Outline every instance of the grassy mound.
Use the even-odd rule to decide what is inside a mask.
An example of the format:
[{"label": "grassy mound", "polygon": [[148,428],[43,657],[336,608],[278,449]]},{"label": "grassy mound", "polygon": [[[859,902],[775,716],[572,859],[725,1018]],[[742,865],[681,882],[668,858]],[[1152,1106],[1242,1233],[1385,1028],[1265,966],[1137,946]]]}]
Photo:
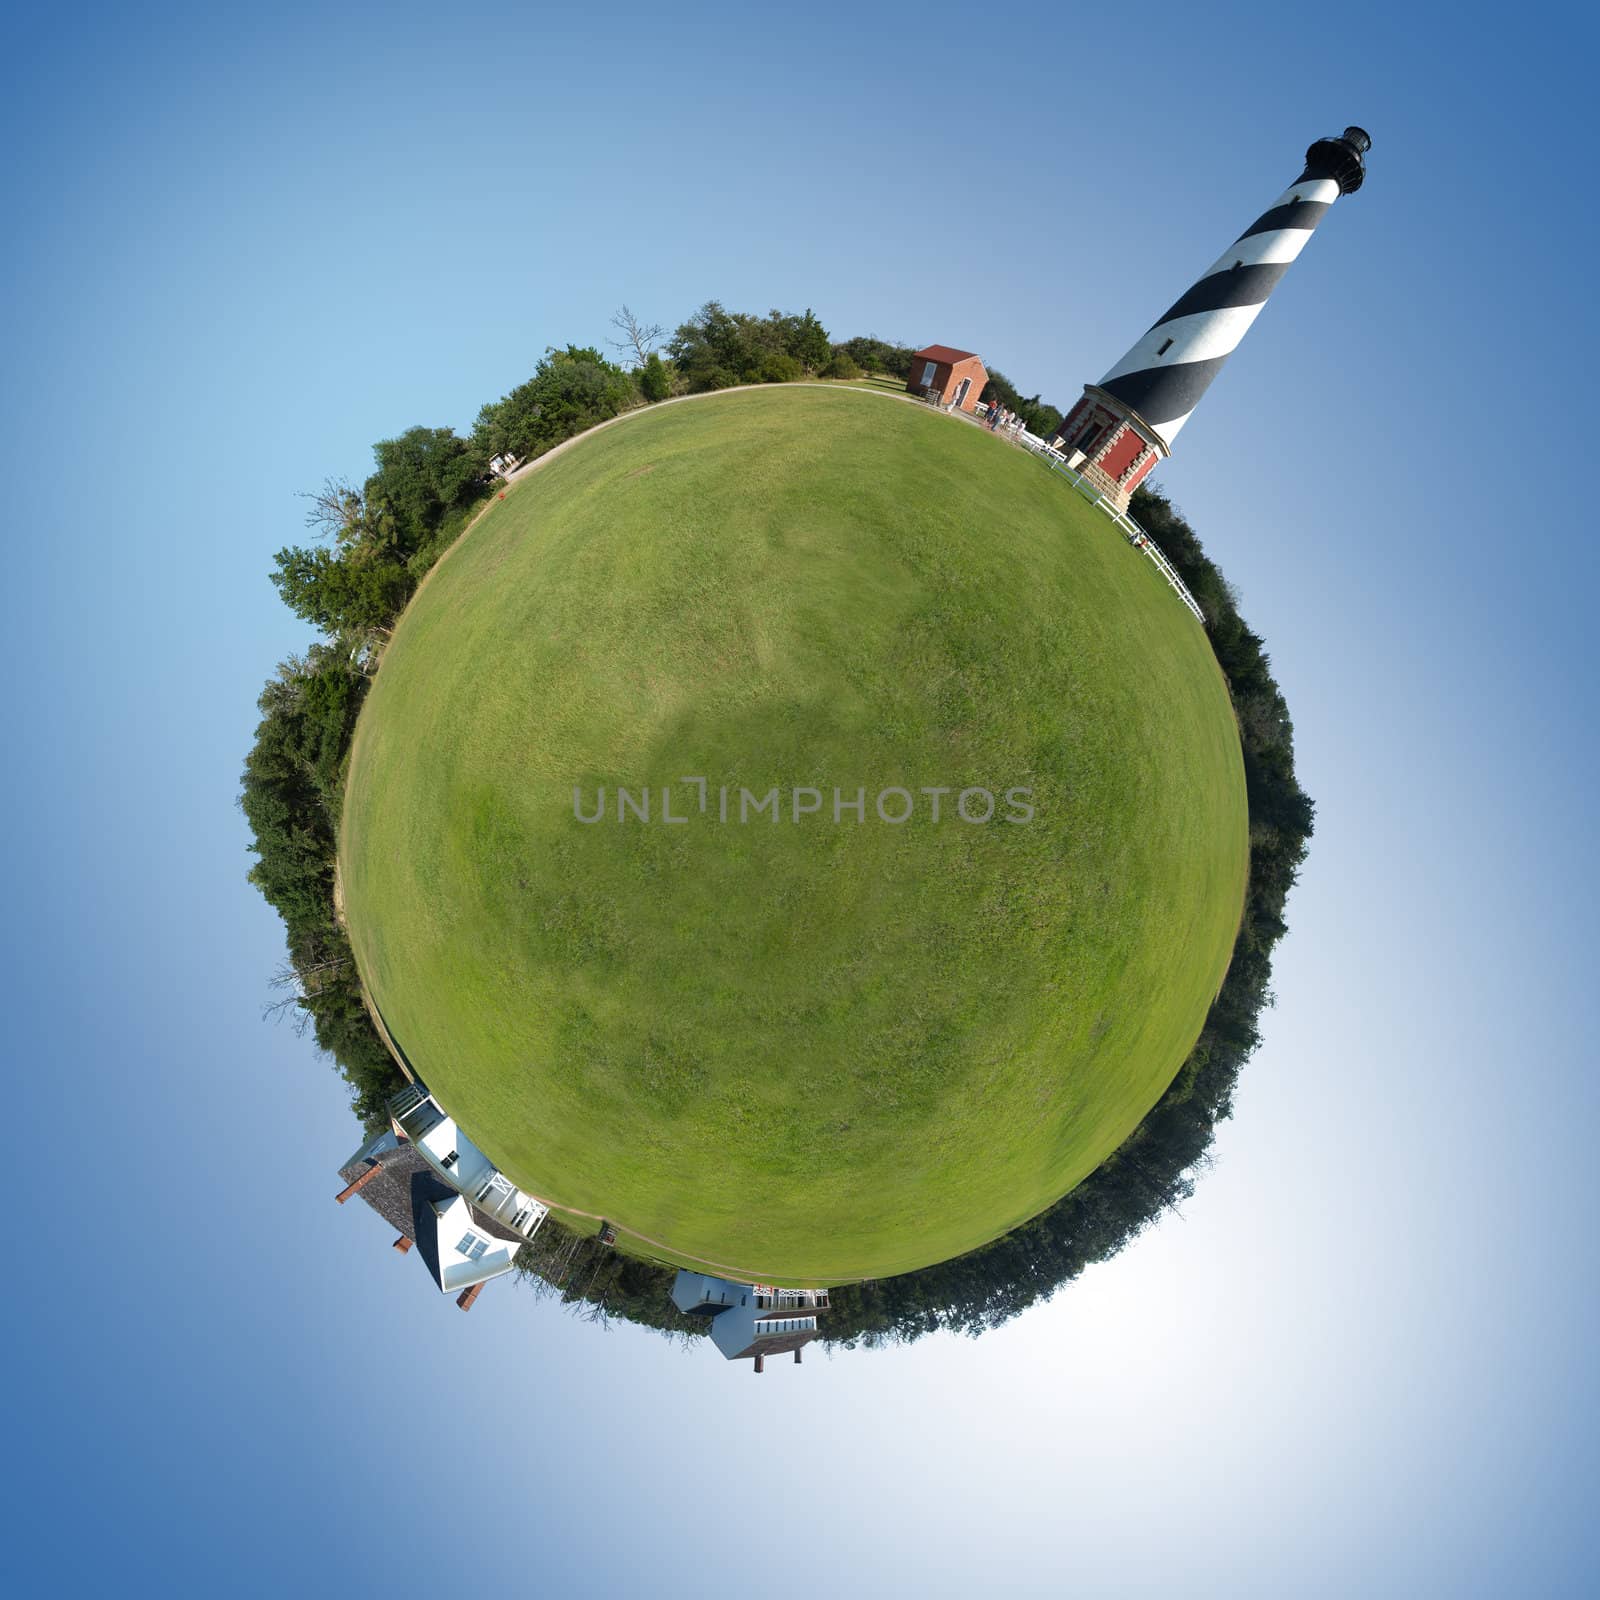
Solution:
[{"label": "grassy mound", "polygon": [[[1238,739],[1224,682],[1197,622],[1109,523],[1024,454],[963,423],[871,395],[815,386],[743,392],[654,409],[581,441],[499,502],[429,578],[397,629],[355,734],[340,846],[347,917],[364,980],[408,1057],[470,1133],[517,1182],[566,1208],[604,1214],[675,1252],[757,1279],[827,1282],[906,1271],[976,1246],[1042,1209],[1111,1153],[1160,1095],[1191,1047],[1227,964],[1247,874],[1246,801]],[[994,819],[972,824],[955,813],[956,790],[995,792]],[[874,797],[891,786],[911,792],[913,815],[898,826],[878,818]],[[762,799],[777,787],[783,813],[738,819],[741,788]],[[650,793],[650,822],[619,812],[617,789]],[[1006,822],[1011,787],[1031,789],[1032,821]],[[833,790],[867,803],[834,819]],[[937,822],[924,787],[948,787]]]}]

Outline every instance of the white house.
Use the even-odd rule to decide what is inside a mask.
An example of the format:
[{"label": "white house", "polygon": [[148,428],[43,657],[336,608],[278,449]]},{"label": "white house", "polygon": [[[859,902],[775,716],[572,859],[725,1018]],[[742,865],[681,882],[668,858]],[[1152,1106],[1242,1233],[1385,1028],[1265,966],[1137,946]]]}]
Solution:
[{"label": "white house", "polygon": [[711,1275],[679,1270],[671,1293],[674,1304],[683,1315],[710,1317],[710,1338],[727,1360],[753,1357],[755,1372],[762,1373],[766,1356],[793,1351],[796,1364],[800,1364],[802,1347],[818,1336],[818,1313],[828,1310],[829,1292],[825,1289],[782,1289],[767,1285],[740,1284]]},{"label": "white house", "polygon": [[479,1216],[461,1194],[430,1203],[434,1214],[432,1259],[427,1252],[422,1252],[442,1292],[449,1293],[463,1291],[512,1269],[521,1240]]},{"label": "white house", "polygon": [[370,1138],[339,1170],[347,1186],[337,1197],[340,1204],[357,1195],[397,1230],[394,1247],[403,1253],[415,1248],[442,1293],[456,1293],[460,1307],[469,1310],[484,1282],[511,1270],[520,1244],[532,1238],[548,1213],[548,1206],[509,1182],[445,1113],[422,1084],[414,1083],[390,1101],[391,1127]]}]

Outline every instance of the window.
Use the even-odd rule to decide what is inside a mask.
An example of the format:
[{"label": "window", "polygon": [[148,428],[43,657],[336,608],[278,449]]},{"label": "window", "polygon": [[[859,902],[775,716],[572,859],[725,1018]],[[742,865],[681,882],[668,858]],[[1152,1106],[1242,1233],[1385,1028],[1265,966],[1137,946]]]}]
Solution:
[{"label": "window", "polygon": [[488,1241],[469,1231],[463,1237],[457,1247],[457,1253],[473,1261],[478,1261],[487,1253]]},{"label": "window", "polygon": [[930,361],[925,363],[924,370],[921,382],[923,387],[933,386],[936,370],[936,363]]},{"label": "window", "polygon": [[1096,442],[1104,431],[1103,426],[1097,422],[1089,426],[1075,443],[1075,448],[1087,454],[1094,448]]},{"label": "window", "polygon": [[441,1159],[441,1166],[447,1170],[453,1167],[459,1159],[457,1150],[451,1150]]},{"label": "window", "polygon": [[1174,341],[1169,336],[1161,345],[1156,353],[1159,356],[1163,355],[1171,348]]}]

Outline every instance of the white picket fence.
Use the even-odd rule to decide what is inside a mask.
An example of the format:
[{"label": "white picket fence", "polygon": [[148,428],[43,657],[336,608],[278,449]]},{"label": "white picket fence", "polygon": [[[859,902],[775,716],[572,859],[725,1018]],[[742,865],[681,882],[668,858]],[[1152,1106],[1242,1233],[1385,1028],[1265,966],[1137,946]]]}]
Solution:
[{"label": "white picket fence", "polygon": [[1206,620],[1194,597],[1160,549],[1126,512],[1118,509],[1091,484],[1067,465],[1065,457],[1040,438],[1022,429],[1014,437],[1056,472],[1067,478],[1074,488],[1106,514],[1132,542],[1136,540],[1187,608],[1203,626]]}]

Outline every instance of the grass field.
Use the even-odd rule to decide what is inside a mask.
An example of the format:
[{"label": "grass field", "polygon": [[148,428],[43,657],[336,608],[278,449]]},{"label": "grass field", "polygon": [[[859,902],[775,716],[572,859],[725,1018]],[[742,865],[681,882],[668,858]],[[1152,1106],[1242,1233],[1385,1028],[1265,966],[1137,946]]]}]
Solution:
[{"label": "grass field", "polygon": [[[498,501],[429,578],[398,626],[357,728],[340,844],[345,907],[362,975],[409,1058],[475,1140],[523,1187],[754,1279],[825,1283],[910,1270],[978,1245],[1046,1207],[1114,1150],[1168,1084],[1193,1042],[1232,950],[1248,865],[1243,769],[1226,688],[1198,623],[1105,518],[1024,453],[965,423],[849,388],[787,385],[654,408],[585,439]],[[876,820],[871,797],[887,786],[1031,787],[1034,821],[972,825],[922,804],[903,826]],[[795,787],[867,789],[867,822],[788,814]],[[718,786],[783,791],[784,821],[716,822]],[[615,821],[617,786],[653,791],[652,823]],[[575,821],[573,787],[609,795],[605,822]],[[683,826],[659,822],[659,789],[670,784]],[[708,779],[711,811],[701,816],[685,775]]]},{"label": "grass field", "polygon": [[861,387],[904,395],[907,391],[906,380],[882,375],[869,375],[853,381]]}]

